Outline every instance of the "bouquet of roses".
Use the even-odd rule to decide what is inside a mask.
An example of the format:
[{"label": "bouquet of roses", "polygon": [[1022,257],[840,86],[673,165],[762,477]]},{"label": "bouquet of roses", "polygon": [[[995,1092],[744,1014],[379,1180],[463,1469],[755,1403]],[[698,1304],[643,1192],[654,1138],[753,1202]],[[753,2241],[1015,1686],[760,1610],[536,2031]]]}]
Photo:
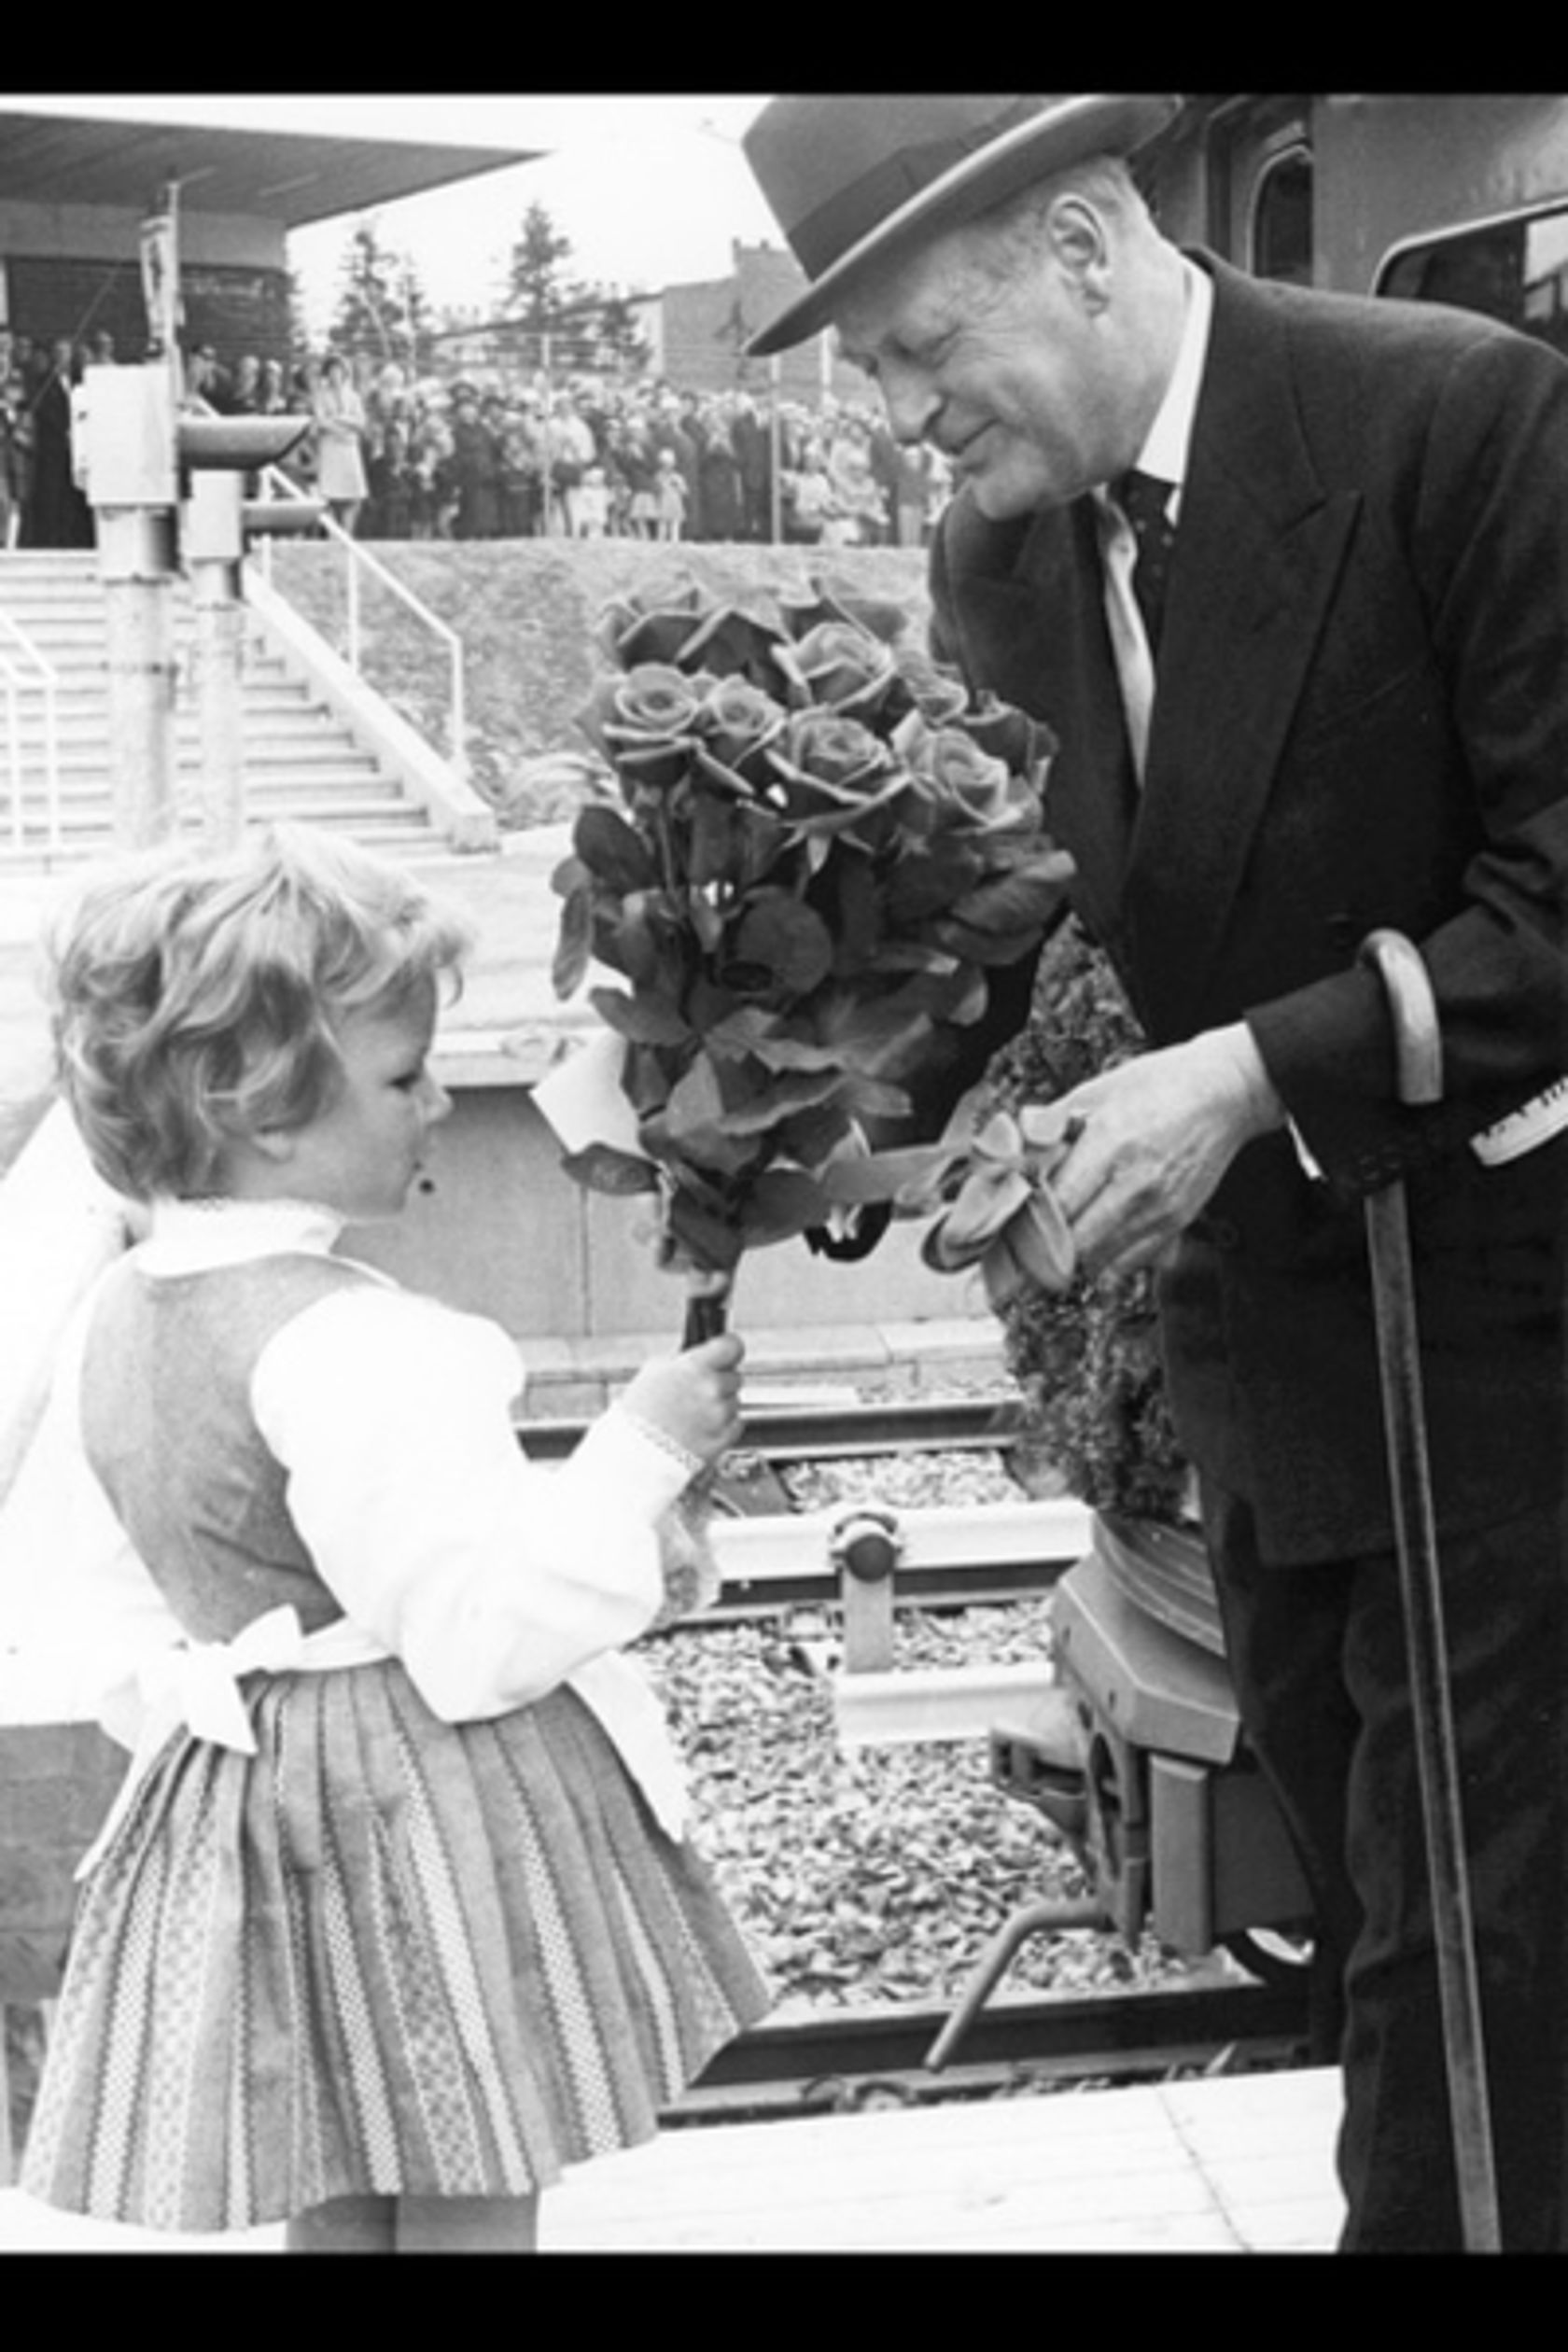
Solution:
[{"label": "bouquet of roses", "polygon": [[[960,680],[903,641],[903,610],[823,591],[759,610],[723,603],[684,581],[665,593],[615,601],[595,632],[609,664],[580,721],[602,765],[598,787],[576,818],[571,853],[553,876],[562,906],[553,982],[563,999],[600,973],[588,997],[606,1027],[595,1049],[602,1114],[582,1127],[582,1071],[570,1080],[578,1107],[564,1166],[585,1186],[656,1198],[663,1262],[727,1281],[747,1251],[826,1227],[840,1213],[876,1199],[912,1214],[957,1193],[978,1169],[966,1140],[907,1153],[872,1150],[869,1136],[896,1140],[911,1101],[903,1085],[941,1025],[973,1022],[985,1007],[987,970],[1030,952],[1058,907],[1071,866],[1043,832],[1042,785],[1053,738],[1025,714],[990,701],[973,704]],[[722,1322],[722,1303],[693,1301],[687,1337]]]}]

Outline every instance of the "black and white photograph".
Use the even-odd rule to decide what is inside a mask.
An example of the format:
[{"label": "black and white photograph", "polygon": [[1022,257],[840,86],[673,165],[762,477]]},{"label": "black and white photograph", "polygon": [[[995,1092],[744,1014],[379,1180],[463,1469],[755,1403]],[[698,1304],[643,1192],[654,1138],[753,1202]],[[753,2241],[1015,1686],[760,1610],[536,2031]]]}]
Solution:
[{"label": "black and white photograph", "polygon": [[1483,92],[681,95],[636,91],[0,97],[0,2254],[1440,2255],[1568,2252],[1568,94]]}]

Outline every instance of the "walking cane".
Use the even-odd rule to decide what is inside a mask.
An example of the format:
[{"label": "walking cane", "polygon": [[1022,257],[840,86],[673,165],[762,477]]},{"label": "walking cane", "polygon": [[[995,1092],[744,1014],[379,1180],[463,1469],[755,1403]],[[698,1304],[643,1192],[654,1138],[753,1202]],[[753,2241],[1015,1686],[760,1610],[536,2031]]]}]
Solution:
[{"label": "walking cane", "polygon": [[[1465,2251],[1499,2252],[1501,2244],[1470,1893],[1463,1841],[1458,1761],[1435,1541],[1405,1185],[1399,1180],[1367,1197],[1365,1208],[1379,1365],[1429,1869],[1454,2150]],[[1394,1032],[1400,1101],[1409,1104],[1435,1103],[1442,1094],[1441,1046],[1435,998],[1421,955],[1401,934],[1380,929],[1364,942],[1361,959],[1379,973],[1388,997]]]}]

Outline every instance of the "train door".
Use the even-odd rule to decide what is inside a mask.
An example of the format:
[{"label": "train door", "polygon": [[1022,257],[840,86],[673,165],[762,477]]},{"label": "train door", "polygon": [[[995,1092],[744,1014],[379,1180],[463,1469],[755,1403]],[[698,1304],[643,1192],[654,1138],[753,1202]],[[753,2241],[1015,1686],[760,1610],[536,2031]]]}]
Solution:
[{"label": "train door", "polygon": [[1162,143],[1152,163],[1151,189],[1165,231],[1177,242],[1202,245],[1251,274],[1307,284],[1317,276],[1316,203],[1312,100],[1306,97],[1244,97],[1189,101],[1172,134]]},{"label": "train door", "polygon": [[1463,302],[1561,343],[1564,333],[1564,263],[1568,254],[1568,97],[1558,95],[1242,95],[1191,100],[1155,165],[1163,223],[1178,241],[1204,243],[1252,275],[1349,291]]}]

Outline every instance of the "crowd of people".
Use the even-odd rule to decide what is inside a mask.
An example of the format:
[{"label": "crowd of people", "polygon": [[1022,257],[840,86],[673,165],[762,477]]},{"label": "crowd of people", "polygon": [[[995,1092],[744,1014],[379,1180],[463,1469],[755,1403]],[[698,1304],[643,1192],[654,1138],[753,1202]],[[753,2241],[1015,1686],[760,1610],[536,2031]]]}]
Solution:
[{"label": "crowd of people", "polygon": [[353,415],[362,484],[349,514],[341,511],[329,483],[343,456],[320,437],[323,369],[308,389],[319,429],[301,454],[344,526],[368,539],[568,537],[924,545],[947,491],[945,470],[932,452],[900,453],[877,413],[846,402],[782,403],[776,420],[769,401],[744,391],[700,392],[640,379],[623,383],[588,373],[562,382],[530,370],[417,379],[395,363],[361,375],[336,361],[337,401]]},{"label": "crowd of people", "polygon": [[[353,536],[374,539],[480,539],[547,536],[838,545],[926,545],[950,487],[944,461],[931,449],[900,450],[875,404],[825,399],[819,407],[734,391],[682,390],[664,380],[581,373],[563,379],[525,367],[426,375],[331,351],[299,365],[251,354],[226,368],[210,344],[185,357],[186,392],[221,413],[308,413],[313,426],[285,469],[325,501],[335,523]],[[115,359],[106,335],[89,344],[13,343],[0,375],[0,545],[91,545],[91,514],[71,475],[70,388],[87,365]]]}]

